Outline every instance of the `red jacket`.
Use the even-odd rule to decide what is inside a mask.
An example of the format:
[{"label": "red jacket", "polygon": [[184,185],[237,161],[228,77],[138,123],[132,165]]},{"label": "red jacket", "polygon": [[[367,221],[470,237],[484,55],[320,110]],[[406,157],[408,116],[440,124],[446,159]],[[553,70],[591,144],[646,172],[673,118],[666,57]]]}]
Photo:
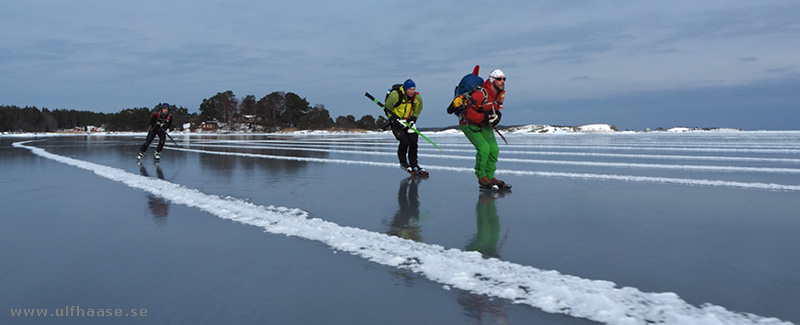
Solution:
[{"label": "red jacket", "polygon": [[462,114],[459,123],[461,125],[468,124],[481,127],[488,124],[487,116],[493,114],[493,109],[496,111],[502,108],[504,98],[505,90],[495,93],[495,89],[490,79],[487,79],[482,86],[482,87],[486,94],[484,97],[484,91],[475,91],[471,94],[474,104],[469,104]]}]

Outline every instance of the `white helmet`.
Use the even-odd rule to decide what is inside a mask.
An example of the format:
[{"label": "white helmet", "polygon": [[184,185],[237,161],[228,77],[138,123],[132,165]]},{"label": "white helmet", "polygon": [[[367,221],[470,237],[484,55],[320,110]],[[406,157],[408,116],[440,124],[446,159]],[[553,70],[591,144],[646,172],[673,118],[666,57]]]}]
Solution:
[{"label": "white helmet", "polygon": [[496,70],[492,70],[489,75],[490,80],[493,81],[497,78],[500,77],[505,77],[505,74],[499,69],[494,69]]}]

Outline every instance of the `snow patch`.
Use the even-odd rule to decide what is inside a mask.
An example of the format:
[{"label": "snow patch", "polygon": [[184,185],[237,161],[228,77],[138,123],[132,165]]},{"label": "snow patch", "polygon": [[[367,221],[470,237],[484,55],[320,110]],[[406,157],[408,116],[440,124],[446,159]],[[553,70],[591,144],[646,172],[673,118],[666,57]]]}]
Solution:
[{"label": "snow patch", "polygon": [[584,125],[576,127],[579,132],[615,132],[616,130],[617,129],[613,126],[608,124],[586,124],[588,125]]},{"label": "snow patch", "polygon": [[570,133],[585,133],[608,132],[615,132],[618,130],[613,125],[607,124],[589,124],[578,126],[562,126],[538,125],[532,124],[534,125],[528,125],[505,128],[505,132],[516,133],[538,133],[547,134]]}]

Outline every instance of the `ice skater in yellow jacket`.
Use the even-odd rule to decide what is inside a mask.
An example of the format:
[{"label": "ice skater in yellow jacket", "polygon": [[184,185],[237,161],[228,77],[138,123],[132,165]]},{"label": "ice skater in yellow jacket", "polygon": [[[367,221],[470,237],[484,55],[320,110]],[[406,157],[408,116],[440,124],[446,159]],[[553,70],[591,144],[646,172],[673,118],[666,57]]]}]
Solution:
[{"label": "ice skater in yellow jacket", "polygon": [[423,103],[420,95],[416,90],[415,82],[408,78],[399,89],[390,91],[386,99],[385,107],[393,112],[397,117],[386,114],[392,122],[391,125],[392,131],[395,137],[399,142],[397,153],[398,158],[402,168],[413,175],[428,175],[427,171],[419,166],[418,161],[418,141],[419,135],[411,128],[415,128],[415,124],[423,108]]}]

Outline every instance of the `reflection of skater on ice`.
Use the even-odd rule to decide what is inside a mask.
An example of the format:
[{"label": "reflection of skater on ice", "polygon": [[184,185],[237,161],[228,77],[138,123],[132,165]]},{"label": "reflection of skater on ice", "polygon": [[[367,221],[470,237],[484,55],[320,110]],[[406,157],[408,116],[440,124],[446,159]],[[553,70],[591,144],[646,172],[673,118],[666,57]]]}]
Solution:
[{"label": "reflection of skater on ice", "polygon": [[[398,209],[391,221],[387,234],[402,238],[420,242],[422,241],[421,230],[419,223],[420,219],[420,205],[418,191],[418,186],[423,180],[427,179],[427,175],[413,175],[410,177],[402,180],[399,187],[397,196],[398,204]],[[402,278],[406,286],[411,287],[420,276],[410,271],[404,270],[392,271],[390,273],[398,277]]]},{"label": "reflection of skater on ice", "polygon": [[[148,203],[148,207],[154,219],[157,224],[162,225],[166,223],[166,218],[168,215],[169,209],[169,205],[166,200],[160,197],[151,194],[147,194]],[[138,162],[139,167],[141,176],[150,177],[148,172],[141,162]],[[164,180],[164,175],[162,170],[157,163],[155,164],[156,172],[158,178]]]},{"label": "reflection of skater on ice", "polygon": [[472,294],[468,292],[464,292],[459,295],[458,302],[464,310],[466,315],[473,318],[478,321],[479,324],[483,323],[484,317],[487,315],[493,317],[495,323],[502,324],[508,324],[508,317],[506,313],[506,309],[507,301],[503,299],[499,299],[482,295]]},{"label": "reflection of skater on ice", "polygon": [[480,252],[486,258],[500,258],[499,254],[500,246],[499,242],[500,228],[499,218],[497,214],[497,208],[494,201],[510,192],[502,190],[481,190],[476,206],[477,224],[477,231],[466,248],[466,250]]},{"label": "reflection of skater on ice", "polygon": [[[499,254],[507,233],[501,241],[500,238],[500,226],[495,201],[511,192],[504,190],[494,190],[486,189],[481,191],[476,205],[477,225],[477,232],[467,245],[466,250],[480,252],[484,258],[500,258]],[[464,292],[459,294],[458,302],[469,316],[475,318],[480,324],[486,316],[492,317],[496,323],[505,324],[508,322],[506,311],[507,302],[506,300],[474,294],[468,292]]]},{"label": "reflection of skater on ice", "polygon": [[416,241],[422,241],[421,230],[418,223],[420,218],[418,188],[419,183],[426,178],[416,175],[403,180],[400,185],[397,196],[399,207],[392,220],[388,234],[399,237]]}]

